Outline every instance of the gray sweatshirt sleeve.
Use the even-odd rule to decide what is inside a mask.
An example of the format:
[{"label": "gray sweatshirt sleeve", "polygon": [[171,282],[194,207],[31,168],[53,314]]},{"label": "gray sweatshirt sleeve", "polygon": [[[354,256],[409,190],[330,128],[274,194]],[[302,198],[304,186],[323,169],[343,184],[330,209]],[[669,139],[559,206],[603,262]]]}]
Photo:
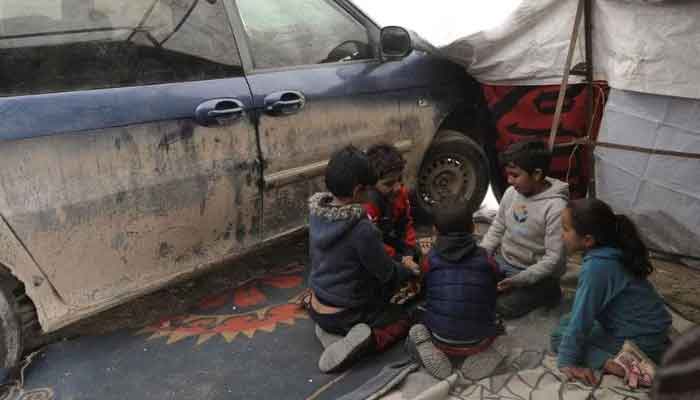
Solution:
[{"label": "gray sweatshirt sleeve", "polygon": [[498,212],[487,233],[479,245],[486,250],[489,254],[493,255],[500,244],[506,229],[505,222],[505,210],[510,207],[510,204],[512,200],[512,187],[509,187],[503,197],[502,197]]},{"label": "gray sweatshirt sleeve", "polygon": [[545,216],[546,223],[545,228],[545,254],[539,261],[511,278],[514,284],[518,286],[531,285],[547,277],[554,276],[558,276],[561,268],[564,264],[566,255],[565,248],[562,238],[561,214],[566,206],[566,201],[561,199],[552,202]]}]

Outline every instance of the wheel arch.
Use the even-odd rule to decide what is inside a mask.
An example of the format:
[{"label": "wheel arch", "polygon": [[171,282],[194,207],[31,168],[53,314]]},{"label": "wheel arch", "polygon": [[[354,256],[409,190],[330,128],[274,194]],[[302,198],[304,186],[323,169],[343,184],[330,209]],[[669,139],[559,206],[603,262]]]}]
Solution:
[{"label": "wheel arch", "polygon": [[460,111],[467,106],[463,104],[461,106],[456,108],[446,116],[438,127],[438,129],[434,136],[433,141],[438,140],[443,131],[454,131],[463,133],[466,136],[472,139],[484,147],[487,139],[486,134],[479,123],[477,115]]},{"label": "wheel arch", "polygon": [[68,313],[69,309],[55,289],[46,275],[39,267],[28,251],[17,237],[4,218],[0,218],[0,273],[4,273],[24,285],[26,295],[35,307],[37,316],[41,329],[45,332],[50,332],[60,319]]},{"label": "wheel arch", "polygon": [[446,131],[453,131],[460,132],[481,145],[489,161],[490,174],[489,179],[494,194],[499,202],[508,185],[501,174],[499,174],[500,168],[496,146],[496,142],[498,138],[498,133],[495,127],[490,121],[490,113],[484,104],[478,103],[471,106],[461,102],[460,105],[449,112],[439,125],[432,142],[434,142],[444,135]]}]

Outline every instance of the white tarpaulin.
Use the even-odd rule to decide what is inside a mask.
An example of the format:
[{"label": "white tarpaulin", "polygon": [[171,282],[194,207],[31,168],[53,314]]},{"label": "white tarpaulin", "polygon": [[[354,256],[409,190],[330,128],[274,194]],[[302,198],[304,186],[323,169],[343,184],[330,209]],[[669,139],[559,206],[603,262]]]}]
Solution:
[{"label": "white tarpaulin", "polygon": [[[641,0],[594,0],[593,5],[593,42],[596,79],[605,80],[614,88],[639,92],[700,99],[700,1],[692,0],[645,1]],[[498,28],[463,37],[443,49],[446,56],[464,65],[475,78],[483,83],[512,85],[521,84],[530,85],[560,83],[571,38],[578,0],[524,0],[517,10]],[[584,37],[582,24],[575,64],[582,60]]]},{"label": "white tarpaulin", "polygon": [[[598,140],[620,145],[685,153],[700,153],[700,88],[700,1],[691,0],[594,0],[593,5],[593,43],[595,79],[607,81],[612,89]],[[646,152],[597,147],[595,152],[597,196],[610,203],[617,212],[628,214],[637,224],[646,240],[654,249],[700,258],[700,160],[689,156],[650,154]],[[475,78],[484,83],[508,85],[561,84],[579,0],[523,0],[518,9],[498,28],[463,37],[442,50],[447,57],[464,65]],[[581,23],[573,66],[584,59],[584,25]]]},{"label": "white tarpaulin", "polygon": [[[626,214],[634,220],[643,235],[654,248],[673,253],[700,257],[700,160],[695,158],[653,154],[609,148],[599,147],[595,150],[596,164],[596,180],[598,197],[607,202],[618,212]],[[599,141],[648,149],[700,154],[700,101],[696,100],[628,92],[612,89],[599,136]]]}]

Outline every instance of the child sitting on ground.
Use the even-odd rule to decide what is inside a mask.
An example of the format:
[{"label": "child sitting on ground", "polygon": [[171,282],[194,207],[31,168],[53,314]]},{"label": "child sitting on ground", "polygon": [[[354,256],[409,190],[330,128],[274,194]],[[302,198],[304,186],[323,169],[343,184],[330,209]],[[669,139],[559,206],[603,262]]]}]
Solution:
[{"label": "child sitting on ground", "polygon": [[434,217],[434,230],[437,237],[434,245],[424,262],[426,303],[423,324],[414,325],[409,331],[408,346],[431,374],[441,380],[452,374],[452,366],[446,355],[467,356],[475,354],[487,348],[499,332],[495,309],[496,304],[497,284],[500,274],[495,262],[486,251],[478,246],[472,234],[474,228],[471,212],[465,207],[452,207],[450,211],[438,211]]},{"label": "child sitting on ground", "polygon": [[645,387],[650,385],[651,376],[626,376],[626,366],[615,361],[615,356],[628,340],[637,346],[624,346],[631,354],[622,359],[641,360],[645,358],[638,349],[656,363],[669,345],[668,333],[672,320],[661,298],[647,278],[653,270],[646,247],[641,240],[633,223],[625,216],[615,215],[608,205],[597,199],[571,201],[562,214],[563,239],[569,252],[584,251],[584,258],[571,315],[562,318],[559,328],[552,335],[552,350],[558,353],[558,367],[570,379],[576,379],[588,384],[596,384],[598,380],[593,371],[599,370],[626,378],[628,382],[638,382]]},{"label": "child sitting on ground", "polygon": [[547,176],[551,161],[551,154],[540,141],[525,141],[511,145],[502,156],[510,186],[503,195],[497,215],[481,244],[490,254],[495,254],[497,262],[505,277],[498,285],[497,313],[504,319],[518,318],[541,306],[553,306],[559,303],[561,298],[560,278],[565,271],[566,265],[565,249],[561,237],[561,214],[569,197],[568,184]]},{"label": "child sitting on ground", "polygon": [[409,200],[409,192],[402,182],[403,171],[406,163],[400,152],[395,146],[387,144],[379,144],[371,147],[367,150],[367,155],[378,180],[375,186],[368,191],[368,201],[364,206],[371,221],[375,223],[381,232],[385,249],[390,256],[398,261],[417,269],[421,252],[418,249]]},{"label": "child sitting on ground", "polygon": [[324,372],[336,371],[366,352],[382,351],[405,336],[410,325],[408,315],[400,306],[390,304],[389,300],[402,283],[418,272],[408,269],[391,259],[384,250],[378,230],[367,217],[362,205],[366,198],[366,190],[377,182],[365,153],[349,145],[333,155],[327,167],[325,177],[326,185],[330,193],[317,193],[309,199],[310,225],[309,232],[311,267],[309,285],[312,292],[309,312],[310,316],[323,331],[336,335],[346,335],[342,339],[327,347],[319,360],[319,368]]}]

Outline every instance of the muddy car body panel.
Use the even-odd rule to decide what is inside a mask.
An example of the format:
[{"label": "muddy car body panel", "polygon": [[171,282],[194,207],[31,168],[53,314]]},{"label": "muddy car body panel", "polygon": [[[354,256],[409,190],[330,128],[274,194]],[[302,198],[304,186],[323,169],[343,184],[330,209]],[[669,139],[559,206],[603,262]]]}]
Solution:
[{"label": "muddy car body panel", "polygon": [[[217,2],[96,2],[91,13],[85,14],[89,29],[79,29],[80,15],[36,17],[12,9],[0,45],[0,85],[0,251],[0,261],[15,275],[35,304],[42,329],[50,331],[173,281],[305,226],[308,195],[323,189],[324,167],[332,152],[349,143],[362,148],[381,142],[397,144],[407,158],[406,182],[412,186],[425,153],[444,122],[456,117],[475,94],[467,89],[468,78],[461,68],[419,49],[404,58],[388,61],[381,56],[380,29],[347,1],[305,0],[311,11],[297,13],[300,21],[319,11],[331,21],[328,32],[275,31],[268,17],[282,3],[274,0],[221,0]],[[276,54],[269,52],[280,44],[289,52]],[[293,47],[308,37],[313,46]]]},{"label": "muddy car body panel", "polygon": [[414,176],[422,155],[433,137],[424,132],[437,132],[436,124],[444,118],[449,108],[449,88],[413,80],[420,77],[413,66],[422,63],[424,55],[414,55],[405,61],[409,67],[401,63],[382,63],[373,60],[361,63],[284,71],[262,72],[248,76],[256,107],[265,108],[265,97],[271,93],[294,92],[302,94],[305,99],[305,106],[293,114],[278,116],[261,113],[258,126],[264,167],[264,194],[263,231],[264,238],[270,238],[304,225],[308,198],[313,193],[323,188],[322,176],[324,163],[335,150],[350,143],[363,149],[379,142],[393,143],[404,151],[409,162],[408,176]]},{"label": "muddy car body panel", "polygon": [[0,147],[0,154],[8,164],[2,173],[3,214],[68,306],[76,310],[93,307],[150,287],[151,282],[167,281],[200,265],[219,260],[230,252],[238,252],[258,241],[260,212],[255,173],[256,149],[254,131],[249,123],[242,122],[226,129],[202,128],[186,120],[173,120],[112,127],[75,134],[45,136],[29,140],[9,142]]},{"label": "muddy car body panel", "polygon": [[[252,109],[251,95],[234,45],[220,43],[236,43],[222,5],[219,9],[207,8],[193,20],[216,24],[219,36],[203,41],[221,50],[233,51],[232,56],[202,55],[190,50],[193,39],[178,37],[190,33],[186,29],[168,37],[173,50],[160,46],[161,54],[148,54],[141,58],[155,65],[137,62],[143,51],[134,39],[123,39],[133,47],[126,47],[120,41],[90,42],[63,40],[61,45],[25,43],[33,38],[17,38],[3,50],[20,67],[58,50],[88,59],[107,54],[112,62],[119,63],[118,57],[135,58],[104,72],[89,64],[71,66],[63,59],[46,68],[35,66],[18,74],[28,79],[31,72],[40,76],[39,83],[10,85],[6,92],[25,95],[0,98],[0,130],[3,134],[0,212],[44,273],[66,307],[57,311],[35,298],[41,323],[46,331],[154,288],[260,241],[259,164],[255,126],[248,110]],[[79,90],[49,93],[73,88],[73,82],[41,76],[50,68],[74,74],[73,80],[84,78],[84,85],[99,88],[91,90],[76,85]],[[151,77],[122,73],[134,62],[134,68],[152,68]],[[167,70],[165,62],[181,63]],[[179,76],[197,81],[177,82]],[[193,55],[178,58],[171,53]]]},{"label": "muddy car body panel", "polygon": [[[312,64],[304,61],[313,55],[286,54],[284,38],[279,43],[256,37],[256,31],[249,26],[264,23],[256,20],[259,4],[251,1],[239,0],[234,13],[241,22],[237,36],[247,39],[239,42],[243,59],[248,61],[247,74],[255,106],[259,111],[258,128],[264,171],[263,202],[264,206],[262,227],[264,240],[272,239],[306,225],[307,197],[324,187],[322,177],[326,163],[333,151],[350,144],[363,148],[382,142],[394,144],[404,153],[407,160],[406,179],[411,186],[423,156],[440,124],[450,112],[455,112],[464,92],[462,83],[468,79],[463,69],[454,64],[423,51],[415,51],[398,62],[383,62],[378,44],[380,29],[368,18],[348,2],[338,1],[334,26],[347,31],[352,40],[333,48],[322,39],[310,40],[313,46],[331,49],[324,62]],[[301,106],[288,112],[276,112],[272,105],[278,99],[304,102]],[[348,53],[343,53],[343,47],[353,40],[357,42]],[[340,61],[328,60],[335,51],[341,53],[335,58],[345,57]],[[325,57],[323,52],[317,59]]]}]

